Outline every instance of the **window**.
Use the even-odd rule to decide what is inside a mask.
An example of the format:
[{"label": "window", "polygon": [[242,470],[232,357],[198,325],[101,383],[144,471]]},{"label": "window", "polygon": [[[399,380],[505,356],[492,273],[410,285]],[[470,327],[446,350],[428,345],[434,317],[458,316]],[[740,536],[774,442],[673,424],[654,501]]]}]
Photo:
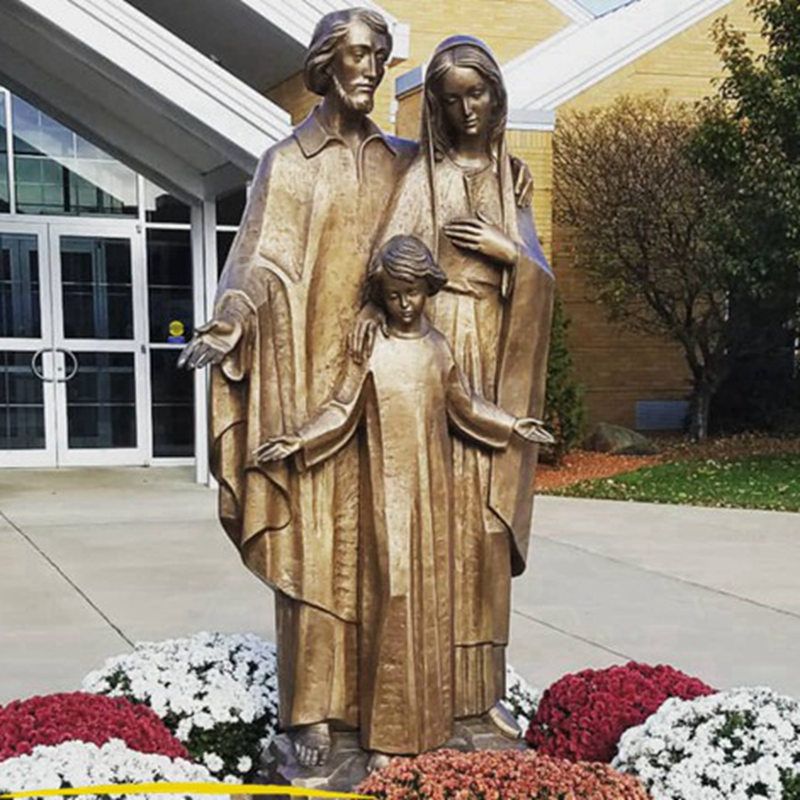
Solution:
[{"label": "window", "polygon": [[12,95],[12,121],[16,209],[18,213],[47,214],[135,216],[137,212],[136,193],[136,176],[134,172],[92,144],[20,98]]},{"label": "window", "polygon": [[149,181],[145,180],[143,201],[145,210],[145,218],[148,223],[179,223],[188,225],[190,221],[190,206]]},{"label": "window", "polygon": [[152,399],[153,455],[157,457],[190,457],[194,455],[194,381],[192,371],[178,369],[177,364],[180,348],[151,349],[150,356]]}]

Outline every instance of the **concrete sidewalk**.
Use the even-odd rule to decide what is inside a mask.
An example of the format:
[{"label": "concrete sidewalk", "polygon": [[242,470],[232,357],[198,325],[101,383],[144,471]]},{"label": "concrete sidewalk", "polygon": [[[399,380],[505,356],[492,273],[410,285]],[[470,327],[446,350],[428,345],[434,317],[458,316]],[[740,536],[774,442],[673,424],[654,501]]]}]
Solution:
[{"label": "concrete sidewalk", "polygon": [[[514,583],[510,662],[532,683],[543,688],[565,672],[634,660],[672,664],[719,687],[762,683],[800,699],[800,514],[722,510],[538,497],[535,512],[536,531],[528,571]],[[84,674],[141,639],[154,640],[206,630],[255,633],[273,639],[272,594],[243,568],[215,519],[216,493],[193,483],[190,468],[108,469],[0,470],[0,704],[33,694],[77,689]]]}]

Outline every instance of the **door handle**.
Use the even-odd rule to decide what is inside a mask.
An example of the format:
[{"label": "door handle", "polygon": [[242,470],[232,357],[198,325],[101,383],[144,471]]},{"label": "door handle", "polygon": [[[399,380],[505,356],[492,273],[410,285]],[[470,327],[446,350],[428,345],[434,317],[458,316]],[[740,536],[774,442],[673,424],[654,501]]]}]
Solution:
[{"label": "door handle", "polygon": [[63,353],[71,358],[72,362],[72,371],[67,374],[64,378],[57,379],[57,382],[63,382],[65,383],[72,379],[77,373],[79,369],[79,363],[77,358],[73,351],[65,348],[55,348],[56,353],[57,352]]},{"label": "door handle", "polygon": [[55,382],[56,379],[52,377],[46,377],[44,371],[39,369],[37,365],[38,359],[46,354],[51,352],[51,348],[41,348],[34,353],[31,359],[31,370],[38,379],[43,382]]}]

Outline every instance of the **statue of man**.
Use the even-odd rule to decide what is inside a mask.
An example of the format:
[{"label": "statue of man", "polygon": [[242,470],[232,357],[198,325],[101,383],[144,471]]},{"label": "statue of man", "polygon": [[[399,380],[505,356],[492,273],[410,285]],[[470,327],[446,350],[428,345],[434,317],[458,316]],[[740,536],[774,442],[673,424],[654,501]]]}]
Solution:
[{"label": "statue of man", "polygon": [[223,526],[249,568],[275,590],[281,726],[290,733],[299,763],[307,767],[325,763],[330,749],[332,723],[355,728],[359,725],[359,686],[357,678],[359,449],[354,441],[332,459],[302,472],[281,462],[260,466],[253,453],[262,442],[299,426],[328,396],[345,361],[347,336],[355,329],[360,289],[378,227],[398,178],[416,152],[416,144],[384,135],[368,117],[393,43],[385,20],[375,12],[357,8],[327,14],[317,26],[305,60],[304,83],[324,100],[291,135],[268,150],[259,163],[243,220],[220,280],[213,320],[201,327],[182,355],[179,364],[198,368],[212,363],[212,471],[220,485],[219,512]]}]

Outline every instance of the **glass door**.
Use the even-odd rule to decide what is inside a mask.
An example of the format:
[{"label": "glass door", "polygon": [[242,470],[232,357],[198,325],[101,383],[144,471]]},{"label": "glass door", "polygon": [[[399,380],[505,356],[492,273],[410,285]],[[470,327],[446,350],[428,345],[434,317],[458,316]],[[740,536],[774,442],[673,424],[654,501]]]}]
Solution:
[{"label": "glass door", "polygon": [[55,391],[58,378],[53,345],[51,279],[49,267],[47,226],[37,222],[21,223],[3,221],[0,231],[0,466],[56,466],[56,434]]},{"label": "glass door", "polygon": [[61,465],[146,464],[148,431],[146,383],[146,301],[143,239],[135,222],[92,219],[50,224],[49,243],[52,260],[53,336],[53,357],[56,373],[55,390],[57,463]]}]

